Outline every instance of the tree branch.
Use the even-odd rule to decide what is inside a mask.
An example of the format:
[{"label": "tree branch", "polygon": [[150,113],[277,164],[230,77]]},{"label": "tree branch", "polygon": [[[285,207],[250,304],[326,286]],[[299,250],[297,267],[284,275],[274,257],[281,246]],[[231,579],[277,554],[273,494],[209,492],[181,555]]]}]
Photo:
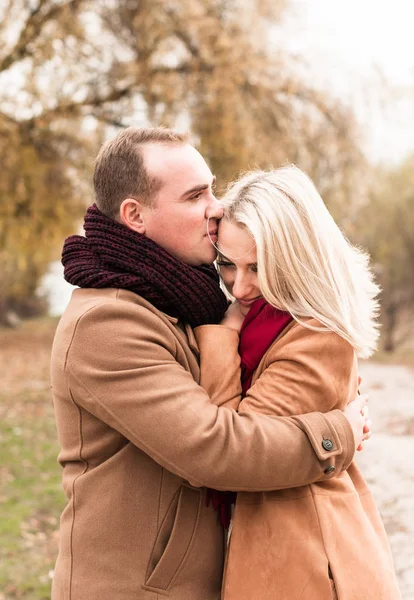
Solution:
[{"label": "tree branch", "polygon": [[19,121],[18,121],[5,113],[4,112],[0,112],[0,125],[2,125],[4,121],[5,122],[9,125],[14,126],[19,126]]},{"label": "tree branch", "polygon": [[173,8],[166,7],[164,10],[166,14],[170,17],[175,26],[174,33],[176,37],[182,41],[189,51],[192,56],[197,59],[201,60],[200,50],[190,37],[188,33],[181,28],[181,24]]},{"label": "tree branch", "polygon": [[23,27],[19,37],[14,47],[0,62],[0,72],[7,70],[14,63],[22,60],[27,57],[32,55],[32,51],[30,45],[39,35],[44,25],[48,22],[58,18],[62,14],[65,9],[70,8],[75,12],[85,0],[69,0],[64,4],[51,6],[49,10],[43,14],[41,9],[47,4],[47,0],[40,0],[38,6],[31,11],[26,22]]},{"label": "tree branch", "polygon": [[61,104],[52,109],[47,110],[35,117],[29,120],[29,122],[33,122],[56,117],[74,117],[80,115],[83,108],[92,107],[99,107],[109,102],[114,102],[131,95],[134,89],[134,84],[129,84],[124,87],[119,89],[112,89],[106,96],[90,96],[79,102],[69,102]]}]

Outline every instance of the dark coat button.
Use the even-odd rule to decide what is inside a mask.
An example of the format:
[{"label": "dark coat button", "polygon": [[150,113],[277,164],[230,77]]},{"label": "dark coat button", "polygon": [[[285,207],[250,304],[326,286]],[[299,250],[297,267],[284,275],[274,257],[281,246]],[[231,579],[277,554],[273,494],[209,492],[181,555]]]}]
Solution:
[{"label": "dark coat button", "polygon": [[328,475],[336,470],[336,467],[332,465],[331,465],[325,469],[324,473],[327,475]]},{"label": "dark coat button", "polygon": [[324,439],[322,443],[323,448],[327,451],[331,451],[332,450],[334,446],[333,442],[329,439]]}]

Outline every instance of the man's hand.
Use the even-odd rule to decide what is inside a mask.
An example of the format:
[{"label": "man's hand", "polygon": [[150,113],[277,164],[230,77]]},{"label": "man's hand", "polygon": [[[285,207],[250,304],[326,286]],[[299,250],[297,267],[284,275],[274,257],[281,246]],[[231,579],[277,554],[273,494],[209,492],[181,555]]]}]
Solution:
[{"label": "man's hand", "polygon": [[368,395],[359,395],[358,397],[347,405],[344,410],[344,414],[350,422],[354,435],[356,449],[359,451],[363,449],[363,442],[371,437],[371,427],[372,423],[368,417],[368,409],[367,405],[368,399]]},{"label": "man's hand", "polygon": [[245,317],[241,312],[239,303],[235,300],[229,307],[226,312],[223,319],[220,324],[221,325],[225,326],[240,332],[241,327]]}]

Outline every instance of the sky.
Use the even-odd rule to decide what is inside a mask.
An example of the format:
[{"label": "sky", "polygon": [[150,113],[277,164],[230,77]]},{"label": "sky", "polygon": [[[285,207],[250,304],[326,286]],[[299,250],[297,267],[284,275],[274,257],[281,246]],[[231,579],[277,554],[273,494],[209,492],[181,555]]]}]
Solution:
[{"label": "sky", "polygon": [[321,86],[352,103],[356,110],[367,140],[367,152],[373,160],[398,162],[407,154],[414,151],[414,1],[408,0],[290,0],[291,7],[280,30],[274,33],[287,49],[303,58],[309,65],[308,76]]}]

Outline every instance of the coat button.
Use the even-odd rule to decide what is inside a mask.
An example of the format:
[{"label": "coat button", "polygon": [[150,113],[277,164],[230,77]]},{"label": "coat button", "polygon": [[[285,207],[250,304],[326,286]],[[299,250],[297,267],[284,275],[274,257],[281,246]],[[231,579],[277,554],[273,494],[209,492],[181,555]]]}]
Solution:
[{"label": "coat button", "polygon": [[324,473],[327,475],[328,475],[336,470],[336,467],[332,465],[331,465],[325,469]]},{"label": "coat button", "polygon": [[334,446],[333,442],[329,439],[324,439],[322,443],[323,448],[327,451],[331,451],[332,450]]}]

